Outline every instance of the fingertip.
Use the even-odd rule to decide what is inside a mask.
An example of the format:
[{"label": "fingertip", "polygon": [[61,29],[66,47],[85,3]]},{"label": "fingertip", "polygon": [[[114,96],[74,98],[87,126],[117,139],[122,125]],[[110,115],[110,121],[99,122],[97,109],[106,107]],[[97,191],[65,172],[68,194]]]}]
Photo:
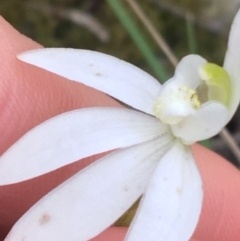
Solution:
[{"label": "fingertip", "polygon": [[[0,85],[0,121],[2,130],[0,129],[1,133],[0,142],[0,154],[15,140],[14,136],[20,137],[16,128],[16,123],[12,121],[16,115],[18,122],[20,128],[21,126],[21,120],[25,118],[21,118],[25,113],[14,114],[19,111],[20,111],[22,106],[21,103],[24,102],[24,98],[22,98],[23,102],[19,96],[13,96],[17,93],[23,92],[24,84],[18,79],[21,79],[21,71],[17,62],[16,55],[18,53],[27,50],[41,47],[39,44],[21,34],[16,30],[2,17],[0,17],[0,47],[1,59],[0,70],[1,74]],[[15,107],[19,104],[18,108]]]},{"label": "fingertip", "polygon": [[0,139],[0,155],[15,142],[25,133],[29,130],[47,119],[64,112],[83,107],[96,106],[120,106],[118,103],[104,94],[85,86],[65,79],[38,68],[26,64],[17,59],[16,55],[24,51],[42,47],[32,40],[21,34],[2,18],[0,18],[0,51],[2,60],[0,66],[1,77],[0,82],[0,130],[1,134]]},{"label": "fingertip", "polygon": [[[109,228],[100,234],[96,237],[88,241],[124,241],[124,239],[128,230],[128,228],[124,227],[111,227]],[[188,241],[199,241],[196,239],[191,239]]]},{"label": "fingertip", "polygon": [[113,227],[109,228],[100,234],[96,237],[88,241],[123,241],[127,231],[127,228],[123,227]]},{"label": "fingertip", "polygon": [[239,203],[240,195],[240,171],[223,158],[214,152],[199,145],[193,145],[193,151],[203,180],[204,200],[200,220],[195,233],[193,236],[200,240],[223,241],[227,240],[230,241],[234,241],[239,239],[240,232],[240,207]]},{"label": "fingertip", "polygon": [[[16,58],[16,55],[24,51],[32,49],[40,48],[41,46],[30,39],[22,35],[2,18],[0,18],[0,52],[2,61],[0,65],[1,76],[0,79],[0,145],[0,155],[30,129],[44,121],[54,116],[64,112],[83,107],[98,106],[121,106],[118,103],[104,94],[82,85],[75,83],[32,66],[23,63]],[[96,159],[92,158],[75,163],[38,178],[25,182],[10,186],[0,187],[0,239],[6,234],[14,223],[24,212],[44,195],[83,167],[83,163],[87,163]]]},{"label": "fingertip", "polygon": [[9,58],[15,58],[15,54],[24,51],[37,48],[41,48],[42,46],[31,39],[25,36],[19,32],[14,28],[1,16],[0,17],[0,34],[1,36],[0,41],[0,45],[1,55],[2,55],[8,59]]}]

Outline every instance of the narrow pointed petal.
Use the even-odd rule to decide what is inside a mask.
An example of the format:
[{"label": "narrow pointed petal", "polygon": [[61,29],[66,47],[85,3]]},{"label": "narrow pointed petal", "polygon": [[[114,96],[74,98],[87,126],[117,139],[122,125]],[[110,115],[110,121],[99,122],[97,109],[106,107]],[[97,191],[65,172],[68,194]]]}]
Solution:
[{"label": "narrow pointed petal", "polygon": [[125,241],[185,241],[189,240],[197,224],[201,210],[203,195],[201,178],[190,150],[185,146],[180,143],[176,143],[163,157],[155,171],[142,200],[137,214],[132,224],[128,235]]},{"label": "narrow pointed petal", "polygon": [[84,50],[53,48],[43,49],[26,52],[18,56],[19,59],[25,62],[39,67],[74,81],[76,81],[99,90],[137,109],[147,113],[152,114],[153,104],[160,90],[161,86],[158,81],[148,74],[140,69],[126,62],[111,56],[93,51]]},{"label": "narrow pointed petal", "polygon": [[64,241],[68,240],[77,241],[86,241],[97,235],[113,223],[136,201],[146,188],[148,181],[161,157],[169,148],[170,143],[159,139],[121,150],[112,153],[89,166],[55,189],[37,203],[18,221],[10,232],[5,241],[20,241],[24,240],[31,241]]},{"label": "narrow pointed petal", "polygon": [[0,185],[14,183],[29,179],[51,171],[80,159],[117,148],[122,148],[150,140],[161,134],[166,133],[167,130],[165,126],[155,118],[136,111],[119,108],[89,108],[68,112],[50,119],[31,130],[2,155],[0,161]]},{"label": "narrow pointed petal", "polygon": [[219,133],[224,126],[225,126],[228,119],[228,109],[223,105],[219,103],[211,101],[203,105],[195,114],[191,115],[186,118],[181,122],[175,125],[171,126],[173,132],[175,136],[179,137],[187,143],[191,144],[195,142],[203,140],[211,137]]},{"label": "narrow pointed petal", "polygon": [[229,36],[228,47],[225,58],[223,67],[228,71],[232,81],[231,91],[232,91],[231,95],[230,106],[229,105],[230,113],[228,121],[229,120],[230,120],[235,112],[239,104],[240,98],[240,53],[240,22],[240,12],[239,10],[233,22]]}]

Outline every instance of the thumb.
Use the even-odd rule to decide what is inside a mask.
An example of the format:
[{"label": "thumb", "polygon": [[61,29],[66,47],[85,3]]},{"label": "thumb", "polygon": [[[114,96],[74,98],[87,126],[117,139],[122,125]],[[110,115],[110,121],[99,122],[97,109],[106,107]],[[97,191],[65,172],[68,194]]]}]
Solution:
[{"label": "thumb", "polygon": [[46,72],[23,63],[16,58],[16,55],[24,51],[32,49],[41,48],[39,44],[22,35],[14,29],[2,18],[0,18],[0,49],[2,61],[0,65],[1,78],[0,81],[0,134],[0,154],[2,153],[25,133],[30,129],[47,119],[63,112],[82,107],[97,106],[104,106],[119,105],[114,101],[102,93],[80,84],[68,81],[65,79]]},{"label": "thumb", "polygon": [[[112,227],[103,232],[101,234],[94,238],[88,241],[123,241],[126,235],[128,229],[124,227]],[[193,239],[189,240],[190,241],[197,241],[199,240]]]},{"label": "thumb", "polygon": [[[19,61],[15,56],[24,51],[32,49],[41,48],[41,46],[28,38],[22,35],[14,29],[2,18],[0,18],[0,48],[1,58],[0,71],[1,75],[0,80],[0,155],[24,134],[29,130],[43,121],[63,112],[83,107],[96,106],[120,106],[116,102],[108,97],[104,94],[83,85],[68,81],[62,78],[33,67]],[[36,202],[44,195],[76,172],[89,162],[94,160],[94,158],[88,158],[87,161],[78,162],[38,178],[14,185],[4,186],[0,187],[0,239],[1,241],[16,221]]]}]

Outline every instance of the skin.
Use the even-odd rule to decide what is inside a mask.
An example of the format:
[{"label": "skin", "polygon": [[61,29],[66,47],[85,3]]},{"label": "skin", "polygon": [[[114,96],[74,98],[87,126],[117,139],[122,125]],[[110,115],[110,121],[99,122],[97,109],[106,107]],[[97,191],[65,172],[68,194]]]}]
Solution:
[{"label": "skin", "polygon": [[[17,60],[15,55],[26,50],[41,48],[41,46],[18,32],[2,18],[0,18],[0,48],[1,58],[0,71],[1,75],[0,84],[0,155],[25,133],[32,128],[47,119],[61,113],[78,108],[97,106],[120,106],[117,102],[102,93],[82,85],[68,81],[65,79],[28,65]],[[204,241],[208,240],[215,241],[235,241],[240,239],[240,207],[239,203],[240,193],[240,174],[238,170],[221,157],[214,153],[198,145],[193,145],[193,151],[203,179],[204,187],[204,198],[203,207],[199,223],[191,241]],[[18,218],[32,205],[50,190],[85,166],[100,156],[95,156],[67,166],[58,170],[32,180],[18,184],[0,187],[0,241],[4,238]],[[111,227],[99,236],[93,239],[95,241],[122,241],[127,230],[126,228]]]}]

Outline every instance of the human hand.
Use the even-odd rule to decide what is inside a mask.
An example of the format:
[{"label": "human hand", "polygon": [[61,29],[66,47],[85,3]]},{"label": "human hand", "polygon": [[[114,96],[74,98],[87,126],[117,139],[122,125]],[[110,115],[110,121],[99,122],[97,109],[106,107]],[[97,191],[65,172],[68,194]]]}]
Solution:
[{"label": "human hand", "polygon": [[[68,81],[62,78],[25,64],[16,59],[17,54],[26,50],[40,48],[41,46],[21,35],[2,19],[0,19],[0,30],[1,34],[0,45],[0,49],[2,62],[1,66],[0,97],[0,121],[1,125],[0,150],[1,154],[26,132],[43,121],[58,114],[74,109],[93,106],[120,106],[118,103],[104,94],[83,85]],[[240,175],[238,170],[228,163],[222,158],[210,151],[202,147],[195,145],[193,149],[203,179],[204,187],[204,199],[203,208],[199,223],[193,236],[195,241],[201,241],[205,240],[218,241],[224,240],[232,241],[238,240],[240,235],[240,208],[238,204],[240,195]],[[93,157],[80,162],[75,163],[40,177],[18,184],[0,187],[0,240],[4,238],[14,223],[25,211],[45,194],[66,179],[97,158]],[[93,240],[117,241],[123,240],[126,229],[122,228],[110,228],[101,235]]]}]

